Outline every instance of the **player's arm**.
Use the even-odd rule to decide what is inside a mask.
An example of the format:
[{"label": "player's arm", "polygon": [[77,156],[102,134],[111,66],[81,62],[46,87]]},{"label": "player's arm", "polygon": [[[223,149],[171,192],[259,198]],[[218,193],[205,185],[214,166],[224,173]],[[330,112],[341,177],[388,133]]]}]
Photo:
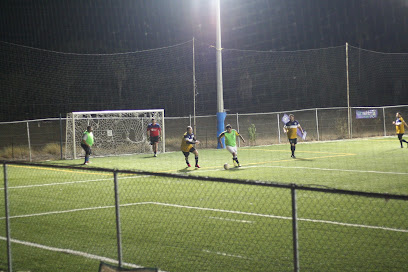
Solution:
[{"label": "player's arm", "polygon": [[285,124],[283,128],[284,133],[287,133],[288,131],[287,126]]},{"label": "player's arm", "polygon": [[298,124],[298,127],[303,135],[304,132],[301,126],[299,125],[301,124]]},{"label": "player's arm", "polygon": [[408,126],[406,122],[404,121],[406,120],[403,120],[403,124],[408,128]]},{"label": "player's arm", "polygon": [[194,138],[190,138],[187,136],[184,138],[187,144],[199,144],[200,142]]},{"label": "player's arm", "polygon": [[225,134],[224,136],[225,132],[223,132],[217,137],[218,139],[218,141],[222,149],[223,147],[223,145],[221,141],[221,138],[225,136]]},{"label": "player's arm", "polygon": [[242,135],[240,134],[236,131],[236,135],[240,137],[243,142],[245,143],[245,141]]},{"label": "player's arm", "polygon": [[86,141],[88,136],[89,135],[85,134],[84,135],[82,139],[82,143],[89,147],[89,146]]}]

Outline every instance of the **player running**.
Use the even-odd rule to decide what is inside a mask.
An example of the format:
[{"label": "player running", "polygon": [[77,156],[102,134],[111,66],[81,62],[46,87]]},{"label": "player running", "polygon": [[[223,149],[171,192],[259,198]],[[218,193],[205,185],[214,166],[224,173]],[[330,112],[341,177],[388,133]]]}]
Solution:
[{"label": "player running", "polygon": [[225,137],[225,139],[226,149],[232,154],[233,158],[232,158],[234,166],[238,167],[242,167],[241,166],[238,160],[237,155],[236,137],[239,136],[245,144],[245,141],[243,137],[236,130],[232,128],[230,124],[226,125],[226,131],[222,132],[218,137],[218,141],[220,144],[221,148],[223,148],[223,145],[220,138]]},{"label": "player running", "polygon": [[160,140],[161,132],[161,128],[159,124],[157,123],[156,122],[155,118],[152,118],[152,123],[150,123],[147,127],[147,136],[150,137],[150,143],[152,146],[152,148],[154,153],[154,157],[157,157],[158,144]]},{"label": "player running", "polygon": [[181,146],[181,150],[184,154],[187,167],[191,167],[191,166],[188,159],[190,152],[195,154],[195,167],[197,168],[201,168],[198,164],[198,151],[196,150],[195,145],[200,143],[199,141],[195,139],[195,135],[193,134],[193,130],[191,126],[187,126],[187,132],[185,132],[182,138]]},{"label": "player running", "polygon": [[297,142],[297,129],[299,128],[302,134],[304,134],[304,132],[298,121],[296,120],[295,119],[293,114],[291,114],[289,115],[290,121],[285,124],[283,129],[285,133],[287,133],[288,138],[291,146],[291,150],[292,154],[291,157],[295,159],[296,159],[295,155],[295,151]]},{"label": "player running", "polygon": [[401,145],[401,148],[403,148],[403,142],[407,143],[407,148],[408,146],[408,142],[405,140],[401,138],[403,137],[405,130],[405,125],[408,129],[408,127],[407,123],[406,123],[399,112],[397,112],[396,115],[396,121],[393,121],[393,123],[396,127],[396,132]]}]

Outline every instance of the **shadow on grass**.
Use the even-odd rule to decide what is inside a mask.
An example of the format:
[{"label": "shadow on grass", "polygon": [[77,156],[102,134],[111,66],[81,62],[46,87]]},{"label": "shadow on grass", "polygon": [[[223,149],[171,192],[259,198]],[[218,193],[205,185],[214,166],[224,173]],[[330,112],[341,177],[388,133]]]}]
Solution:
[{"label": "shadow on grass", "polygon": [[296,160],[305,161],[314,161],[314,159],[300,158],[297,157]]}]

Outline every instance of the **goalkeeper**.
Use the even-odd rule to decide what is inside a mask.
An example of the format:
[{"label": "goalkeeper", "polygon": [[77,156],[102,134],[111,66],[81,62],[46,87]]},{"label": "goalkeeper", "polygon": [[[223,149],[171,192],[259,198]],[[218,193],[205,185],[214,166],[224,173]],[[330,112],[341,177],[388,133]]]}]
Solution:
[{"label": "goalkeeper", "polygon": [[86,131],[83,134],[81,145],[85,152],[85,158],[84,165],[87,165],[89,162],[90,164],[89,158],[92,152],[91,148],[94,142],[94,138],[92,126],[88,126]]},{"label": "goalkeeper", "polygon": [[147,127],[147,133],[149,138],[150,136],[150,143],[152,146],[153,151],[154,153],[154,157],[157,157],[158,145],[158,144],[160,140],[161,132],[161,128],[160,126],[156,121],[154,117],[152,119],[152,123],[150,123]]},{"label": "goalkeeper", "polygon": [[245,141],[243,137],[236,130],[232,128],[230,124],[226,124],[226,131],[222,132],[218,137],[218,141],[220,144],[221,148],[223,148],[223,145],[220,138],[225,137],[225,139],[226,149],[232,154],[233,158],[232,158],[234,166],[238,167],[242,167],[241,166],[238,160],[237,155],[236,136],[239,136],[245,144]]}]

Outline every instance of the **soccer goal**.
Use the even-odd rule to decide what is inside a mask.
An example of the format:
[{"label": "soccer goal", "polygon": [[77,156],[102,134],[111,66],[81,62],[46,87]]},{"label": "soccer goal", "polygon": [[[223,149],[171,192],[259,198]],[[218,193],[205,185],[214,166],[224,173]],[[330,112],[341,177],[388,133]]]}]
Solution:
[{"label": "soccer goal", "polygon": [[65,155],[66,159],[76,159],[84,154],[80,144],[84,133],[88,126],[92,126],[95,142],[92,151],[94,156],[102,156],[119,155],[151,152],[151,148],[147,133],[147,127],[153,116],[162,128],[162,138],[159,143],[159,152],[165,152],[164,109],[152,109],[150,110],[125,110],[103,111],[71,112],[67,114],[66,125],[66,150]]}]

